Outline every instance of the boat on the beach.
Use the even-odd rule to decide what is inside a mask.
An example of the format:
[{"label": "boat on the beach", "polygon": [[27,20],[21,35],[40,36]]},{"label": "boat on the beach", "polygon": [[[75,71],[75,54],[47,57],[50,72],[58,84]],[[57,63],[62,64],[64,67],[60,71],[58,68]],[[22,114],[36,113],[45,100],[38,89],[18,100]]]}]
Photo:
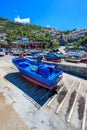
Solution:
[{"label": "boat on the beach", "polygon": [[83,57],[82,59],[81,57],[81,62],[87,62],[87,57]]},{"label": "boat on the beach", "polygon": [[52,67],[50,67],[50,65],[45,64],[41,62],[34,62],[26,58],[21,59],[19,58],[16,58],[12,59],[13,64],[15,65],[20,72],[24,78],[36,85],[47,88],[48,89],[52,89],[56,87],[57,83],[61,80],[62,76],[62,71]]},{"label": "boat on the beach", "polygon": [[51,53],[49,53],[45,55],[44,56],[47,61],[57,62],[61,62],[61,57],[56,55],[57,54]]},{"label": "boat on the beach", "polygon": [[66,60],[67,62],[71,62],[76,63],[80,62],[82,60],[80,58],[72,57],[67,57]]}]

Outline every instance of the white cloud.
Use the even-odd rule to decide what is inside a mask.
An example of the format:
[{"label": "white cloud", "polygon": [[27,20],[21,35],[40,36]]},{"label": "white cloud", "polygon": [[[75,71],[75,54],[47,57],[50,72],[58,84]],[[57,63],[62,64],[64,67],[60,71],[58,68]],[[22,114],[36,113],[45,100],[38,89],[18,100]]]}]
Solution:
[{"label": "white cloud", "polygon": [[15,18],[14,19],[15,22],[23,23],[27,24],[25,23],[30,23],[30,18],[25,18],[21,19],[20,16],[18,16]]},{"label": "white cloud", "polygon": [[50,28],[50,25],[46,25],[46,27]]}]

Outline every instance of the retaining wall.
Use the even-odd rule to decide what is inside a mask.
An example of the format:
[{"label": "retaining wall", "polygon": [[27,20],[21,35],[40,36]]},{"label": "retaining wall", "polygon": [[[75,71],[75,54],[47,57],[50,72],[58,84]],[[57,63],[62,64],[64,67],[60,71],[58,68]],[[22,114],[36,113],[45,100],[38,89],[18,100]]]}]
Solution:
[{"label": "retaining wall", "polygon": [[87,67],[81,67],[70,65],[68,65],[64,64],[66,65],[62,64],[55,64],[55,67],[69,73],[74,74],[78,76],[80,76],[87,79]]}]

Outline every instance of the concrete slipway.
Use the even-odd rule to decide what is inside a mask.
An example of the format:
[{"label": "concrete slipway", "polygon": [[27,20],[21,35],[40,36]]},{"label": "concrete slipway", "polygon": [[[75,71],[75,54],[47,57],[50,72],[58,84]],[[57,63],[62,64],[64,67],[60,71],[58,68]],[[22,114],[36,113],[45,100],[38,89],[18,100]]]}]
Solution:
[{"label": "concrete slipway", "polygon": [[[86,114],[87,106],[87,93],[86,95],[87,87],[87,81],[83,79],[64,73],[63,74],[62,84],[58,84],[62,86],[57,90],[57,94],[56,94],[50,98],[49,99],[42,107],[38,107],[36,103],[27,95],[21,90],[17,87],[17,83],[21,86],[29,85],[33,85],[24,81],[22,81],[21,78],[16,77],[16,76],[11,77],[16,83],[16,85],[11,82],[5,78],[6,76],[7,75],[11,73],[18,73],[18,71],[15,67],[11,62],[11,59],[14,57],[12,56],[7,55],[3,57],[0,57],[0,93],[5,97],[9,104],[14,110],[18,115],[26,126],[27,127],[32,130],[86,130],[87,128],[86,124],[87,118],[87,112]],[[4,121],[4,125],[5,125],[6,119],[9,119],[5,117]],[[11,124],[10,123],[10,127],[5,130],[9,130],[11,128]],[[0,126],[1,128],[3,124],[0,124]],[[13,119],[15,116],[16,115],[13,115]],[[16,124],[19,125],[20,125],[20,123]],[[14,122],[15,124],[15,119]],[[1,112],[1,108],[0,110]]]}]

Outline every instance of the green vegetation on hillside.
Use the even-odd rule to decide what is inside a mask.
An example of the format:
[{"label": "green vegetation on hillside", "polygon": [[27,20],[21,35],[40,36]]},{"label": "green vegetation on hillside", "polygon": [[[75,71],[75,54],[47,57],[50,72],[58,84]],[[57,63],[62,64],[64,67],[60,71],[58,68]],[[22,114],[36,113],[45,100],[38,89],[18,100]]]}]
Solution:
[{"label": "green vegetation on hillside", "polygon": [[[6,40],[8,44],[9,45],[10,45],[17,40],[21,40],[24,37],[29,38],[29,41],[32,42],[38,42],[43,43],[45,48],[51,48],[49,47],[53,48],[51,47],[56,48],[58,48],[60,40],[61,42],[61,39],[64,43],[64,45],[68,45],[67,46],[71,44],[69,42],[68,44],[68,39],[63,39],[63,35],[67,36],[72,33],[72,32],[77,30],[77,29],[62,31],[64,32],[60,32],[58,36],[57,35],[56,36],[57,32],[56,33],[55,35],[51,35],[50,32],[51,28],[48,28],[35,25],[28,24],[24,24],[16,22],[14,22],[5,18],[0,17],[0,33],[5,33],[7,34],[6,39]],[[73,42],[72,46],[76,48],[78,48],[80,45],[87,46],[87,34],[86,32],[85,37],[78,39],[77,40]],[[54,32],[56,31],[54,28]]]},{"label": "green vegetation on hillside", "polygon": [[[32,42],[41,42],[45,44],[47,48],[48,47],[52,46],[52,44],[53,40],[54,42],[55,37],[50,35],[49,30],[51,29],[49,28],[43,27],[35,25],[28,24],[24,24],[16,22],[13,22],[5,18],[0,17],[0,32],[3,32],[7,34],[7,40],[8,44],[10,44],[14,41],[16,40],[16,36],[19,37],[19,41],[22,37],[30,38],[28,39]],[[45,29],[45,33],[44,31]]]}]

